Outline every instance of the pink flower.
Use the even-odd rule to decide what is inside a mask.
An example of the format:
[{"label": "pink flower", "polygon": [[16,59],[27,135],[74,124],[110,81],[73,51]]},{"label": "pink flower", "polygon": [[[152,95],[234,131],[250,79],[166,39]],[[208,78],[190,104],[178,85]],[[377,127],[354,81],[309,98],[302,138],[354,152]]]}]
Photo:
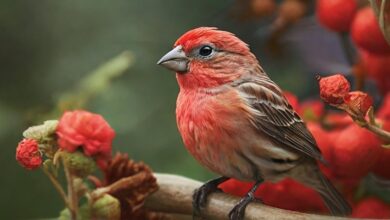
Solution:
[{"label": "pink flower", "polygon": [[80,110],[68,111],[64,113],[59,122],[56,132],[58,136],[58,143],[61,148],[67,151],[72,152],[81,147],[87,156],[92,156],[107,157],[111,156],[112,145],[112,141],[115,135],[114,131],[101,115],[96,114]]},{"label": "pink flower", "polygon": [[320,95],[323,100],[331,104],[340,104],[344,102],[343,98],[350,90],[350,85],[346,78],[342,75],[341,74],[338,74],[327,77],[321,78],[319,79]]},{"label": "pink flower", "polygon": [[32,139],[23,139],[18,145],[16,151],[16,159],[19,163],[22,166],[27,169],[32,170],[38,168],[42,163],[42,158],[38,148],[38,144],[36,140]]}]

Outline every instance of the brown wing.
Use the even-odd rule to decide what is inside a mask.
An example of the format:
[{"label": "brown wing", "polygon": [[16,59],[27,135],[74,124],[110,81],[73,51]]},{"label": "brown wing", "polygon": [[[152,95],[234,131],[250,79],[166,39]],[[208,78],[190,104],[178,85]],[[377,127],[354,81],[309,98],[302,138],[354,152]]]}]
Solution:
[{"label": "brown wing", "polygon": [[239,90],[241,94],[247,101],[249,105],[253,108],[256,115],[253,119],[253,123],[259,131],[269,136],[274,142],[286,147],[292,148],[320,161],[325,162],[317,145],[313,137],[306,127],[304,123],[285,98],[279,87],[266,76],[252,76],[250,78],[237,81],[232,85]]}]

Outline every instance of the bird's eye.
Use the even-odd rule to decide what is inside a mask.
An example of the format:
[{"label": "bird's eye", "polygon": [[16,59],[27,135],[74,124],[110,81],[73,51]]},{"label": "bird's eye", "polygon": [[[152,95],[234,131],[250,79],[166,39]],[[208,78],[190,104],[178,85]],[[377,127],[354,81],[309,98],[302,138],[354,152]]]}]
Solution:
[{"label": "bird's eye", "polygon": [[205,57],[209,56],[213,51],[213,48],[210,46],[204,46],[200,48],[199,51],[199,55]]}]

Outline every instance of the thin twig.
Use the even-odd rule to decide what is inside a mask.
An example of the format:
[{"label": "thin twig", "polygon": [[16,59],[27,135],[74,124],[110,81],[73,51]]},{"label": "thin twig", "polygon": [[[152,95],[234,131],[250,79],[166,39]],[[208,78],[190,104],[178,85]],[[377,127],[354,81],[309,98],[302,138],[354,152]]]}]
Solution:
[{"label": "thin twig", "polygon": [[387,144],[388,143],[390,143],[390,132],[388,132],[382,129],[376,122],[374,111],[372,105],[367,112],[368,120],[368,122],[365,117],[361,116],[359,117],[357,116],[352,112],[347,111],[348,114],[361,126],[367,129],[378,136],[379,137]]},{"label": "thin twig", "polygon": [[70,208],[66,193],[65,192],[61,185],[58,181],[56,177],[54,177],[52,173],[45,167],[43,167],[43,170],[44,172],[48,177],[53,184],[56,190],[57,190],[64,202],[67,207]]},{"label": "thin twig", "polygon": [[369,123],[366,123],[362,126],[366,128],[378,136],[387,143],[390,143],[390,132],[388,132],[376,126]]},{"label": "thin twig", "polygon": [[77,194],[74,188],[74,184],[73,180],[74,180],[73,176],[69,169],[65,166],[64,167],[65,175],[67,180],[68,192],[69,210],[70,211],[72,220],[77,220],[78,212],[78,199]]},{"label": "thin twig", "polygon": [[372,106],[368,109],[367,115],[369,119],[368,122],[364,115],[359,115],[352,111],[348,106],[344,105],[331,105],[337,108],[346,112],[352,118],[355,123],[364,128],[365,128],[373,133],[383,140],[386,144],[390,143],[390,132],[383,130],[376,122],[374,111]]}]

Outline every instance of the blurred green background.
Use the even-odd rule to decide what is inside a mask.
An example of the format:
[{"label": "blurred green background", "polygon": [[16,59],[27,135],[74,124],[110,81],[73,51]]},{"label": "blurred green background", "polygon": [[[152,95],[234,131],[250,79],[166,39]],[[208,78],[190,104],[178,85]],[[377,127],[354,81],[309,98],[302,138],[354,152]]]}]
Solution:
[{"label": "blurred green background", "polygon": [[[267,37],[267,21],[254,21],[240,22],[230,16],[234,1],[218,0],[211,1],[205,0],[190,1],[172,0],[159,1],[153,0],[130,0],[104,1],[100,0],[66,1],[41,0],[37,1],[3,0],[0,10],[0,56],[1,60],[0,101],[0,144],[2,149],[0,156],[1,185],[0,190],[0,219],[21,219],[57,216],[63,205],[58,195],[41,170],[31,172],[20,167],[15,160],[15,147],[22,137],[22,133],[31,123],[41,119],[42,113],[50,112],[61,95],[66,91],[72,91],[82,78],[108,60],[126,50],[132,51],[135,59],[134,65],[121,76],[113,81],[108,88],[91,100],[85,108],[89,110],[103,115],[117,133],[114,144],[114,150],[126,152],[134,159],[145,161],[154,171],[178,174],[201,180],[206,180],[214,175],[203,168],[186,152],[176,128],[175,115],[175,103],[178,90],[174,74],[156,65],[156,61],[169,50],[176,39],[187,30],[200,26],[216,26],[233,32],[249,43],[264,67],[274,80],[282,87],[304,97],[311,96],[315,88],[314,73],[325,69],[307,68],[306,63],[313,63],[296,54],[304,54],[299,44],[301,38],[305,43],[305,37],[300,36],[302,27],[312,30],[308,35],[319,34],[324,40],[322,29],[316,29],[312,18],[299,29],[291,31],[290,35],[283,41],[287,49],[284,55],[272,56],[264,49]],[[336,69],[346,68],[342,57],[339,65]],[[311,43],[318,46],[318,41]],[[309,53],[316,49],[309,48]]]}]

